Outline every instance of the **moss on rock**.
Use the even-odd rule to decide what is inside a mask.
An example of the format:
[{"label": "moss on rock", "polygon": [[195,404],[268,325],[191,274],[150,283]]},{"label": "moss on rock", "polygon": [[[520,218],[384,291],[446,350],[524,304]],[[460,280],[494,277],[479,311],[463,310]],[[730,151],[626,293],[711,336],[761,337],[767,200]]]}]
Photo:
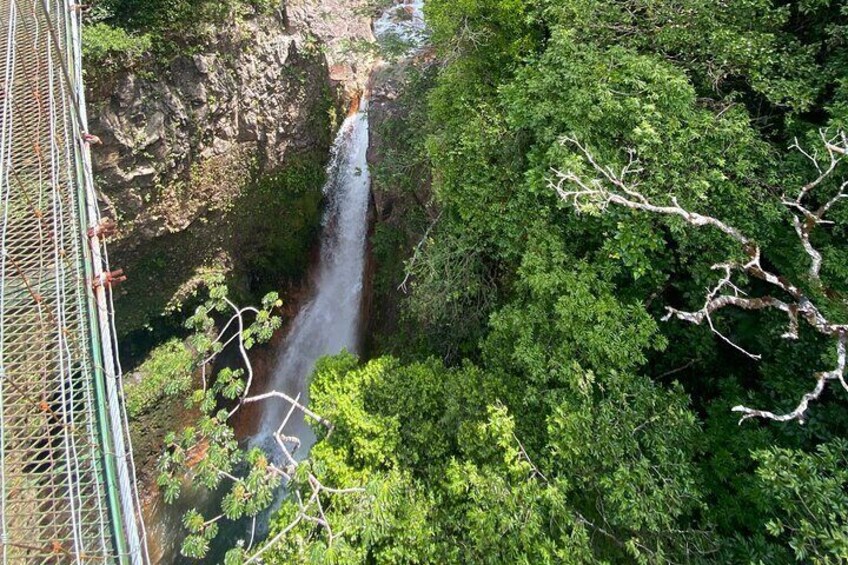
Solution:
[{"label": "moss on rock", "polygon": [[272,290],[277,290],[301,278],[308,267],[309,253],[320,231],[325,155],[316,151],[291,157],[280,171],[262,174],[256,167],[244,169],[243,186],[227,202],[183,229],[154,238],[144,245],[122,255],[122,265],[130,278],[121,286],[116,318],[124,355],[131,360],[143,356],[152,345],[181,330],[182,310],[191,308],[194,283],[210,272],[223,274],[237,299],[249,302]]}]

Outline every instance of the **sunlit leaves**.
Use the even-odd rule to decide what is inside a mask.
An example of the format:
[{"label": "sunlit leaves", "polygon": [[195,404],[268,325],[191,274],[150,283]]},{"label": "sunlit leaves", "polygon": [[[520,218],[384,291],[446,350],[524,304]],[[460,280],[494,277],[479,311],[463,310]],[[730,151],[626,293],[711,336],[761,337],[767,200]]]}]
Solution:
[{"label": "sunlit leaves", "polygon": [[[165,450],[158,463],[159,476],[157,481],[169,503],[175,500],[188,483],[214,492],[225,482],[228,486],[221,503],[221,516],[206,521],[197,511],[191,511],[184,516],[184,526],[189,532],[182,545],[183,556],[203,559],[218,532],[220,519],[236,520],[245,516],[254,517],[270,506],[281,483],[280,474],[271,468],[264,453],[257,449],[246,452],[241,448],[230,423],[231,411],[223,407],[247,394],[245,368],[224,366],[215,374],[206,377],[202,388],[197,389],[188,397],[188,405],[201,414],[192,425],[167,435]],[[177,344],[177,348],[193,360],[193,369],[209,372],[217,356],[228,346],[251,348],[254,344],[267,342],[282,323],[275,311],[282,305],[276,294],[270,294],[262,300],[262,309],[239,309],[230,301],[226,286],[212,282],[209,286],[209,297],[186,322],[186,327],[194,332],[185,344]],[[243,548],[227,555],[227,562],[238,562],[243,554]]]},{"label": "sunlit leaves", "polygon": [[233,400],[239,397],[244,393],[246,384],[244,380],[244,370],[241,369],[233,370],[229,368],[223,368],[217,375],[212,389],[213,393],[219,393],[224,399]]},{"label": "sunlit leaves", "polygon": [[197,510],[189,510],[183,518],[183,526],[189,533],[182,543],[181,552],[184,556],[194,558],[202,558],[208,551],[210,541],[217,535],[219,527],[215,519],[207,521],[204,518]]},{"label": "sunlit leaves", "polygon": [[136,418],[156,405],[163,397],[185,393],[191,386],[194,367],[194,356],[179,339],[173,339],[153,350],[146,361],[137,369],[135,378],[128,379],[124,387],[126,408],[130,418]]},{"label": "sunlit leaves", "polygon": [[[511,410],[500,399],[512,384],[497,385],[500,378],[467,364],[459,369],[447,369],[437,362],[403,364],[387,357],[359,366],[345,355],[322,361],[313,385],[313,405],[332,416],[336,430],[313,447],[313,471],[340,484],[367,483],[366,494],[351,508],[334,498],[331,521],[338,527],[346,523],[344,543],[375,555],[386,550],[415,562],[476,562],[578,563],[611,552],[610,539],[598,546],[589,542],[590,520],[603,520],[607,534],[622,545],[633,544],[632,556],[656,562],[679,551],[675,540],[682,539],[700,552],[709,546],[704,534],[687,531],[679,521],[697,511],[699,495],[692,463],[691,438],[697,427],[683,395],[654,388],[645,378],[609,376],[581,379],[572,394],[551,396],[551,403],[559,403],[549,417],[537,410]],[[405,531],[414,515],[435,532],[425,544],[419,539],[401,551],[397,544],[386,544],[385,535]],[[274,555],[330,555],[323,536],[300,544],[286,541]],[[359,552],[348,553],[351,564],[363,562]],[[608,509],[602,517],[596,516],[598,504]],[[291,512],[283,512],[280,523],[286,524]],[[534,431],[524,438],[521,429]],[[542,382],[529,388],[548,386]]]},{"label": "sunlit leaves", "polygon": [[780,538],[787,538],[797,560],[818,563],[836,563],[848,560],[848,444],[843,440],[836,440],[830,443],[821,445],[813,454],[795,450],[774,448],[757,452],[755,458],[759,464],[757,472],[764,494],[774,500],[775,510],[766,527],[770,535]]}]

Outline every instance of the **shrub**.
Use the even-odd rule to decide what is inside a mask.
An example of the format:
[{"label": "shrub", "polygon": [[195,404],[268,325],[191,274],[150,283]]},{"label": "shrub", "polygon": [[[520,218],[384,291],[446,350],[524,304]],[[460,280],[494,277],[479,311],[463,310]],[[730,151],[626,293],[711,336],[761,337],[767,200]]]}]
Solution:
[{"label": "shrub", "polygon": [[167,395],[179,394],[188,391],[191,384],[193,359],[191,354],[180,339],[172,339],[153,350],[148,358],[137,370],[138,378],[124,385],[126,410],[130,418],[137,418]]},{"label": "shrub", "polygon": [[112,70],[122,67],[130,67],[138,63],[151,48],[152,44],[151,36],[147,34],[132,34],[120,27],[115,27],[104,22],[97,22],[84,27],[82,48],[86,68]]}]

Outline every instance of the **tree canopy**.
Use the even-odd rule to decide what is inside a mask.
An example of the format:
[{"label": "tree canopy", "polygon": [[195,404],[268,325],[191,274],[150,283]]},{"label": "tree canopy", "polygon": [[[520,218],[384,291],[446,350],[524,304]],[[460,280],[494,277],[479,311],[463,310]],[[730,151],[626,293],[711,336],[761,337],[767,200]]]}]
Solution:
[{"label": "tree canopy", "polygon": [[[317,481],[349,493],[321,492],[321,518],[299,519],[298,496],[284,500],[270,534],[285,533],[262,557],[271,563],[491,563],[842,562],[848,559],[848,493],[844,361],[838,357],[848,318],[848,202],[844,202],[848,116],[848,4],[835,0],[732,0],[718,3],[695,0],[427,0],[426,11],[437,62],[422,70],[412,102],[417,127],[391,157],[417,164],[412,182],[430,186],[437,217],[408,264],[409,295],[402,298],[404,339],[386,340],[367,363],[345,354],[320,363],[311,387],[311,408],[333,425],[315,427],[320,436],[306,465]],[[680,313],[701,309],[724,272],[722,266],[734,265],[720,291],[734,296],[793,302],[796,316],[810,303],[837,328],[827,336],[808,324],[787,325],[787,311],[749,307],[710,309],[709,323],[689,324]],[[802,416],[783,423],[756,416],[741,423],[731,408],[740,404],[787,414],[835,364],[834,384],[814,399]],[[555,189],[559,183],[585,183],[583,195],[604,189],[605,198],[574,202]],[[709,223],[699,228],[694,213],[745,234],[744,241]],[[613,193],[630,197],[645,206],[614,205]],[[826,206],[827,220],[818,222],[803,213]],[[810,269],[815,260],[805,242],[822,256],[820,270]],[[652,207],[678,208],[681,213],[653,213]],[[761,273],[779,273],[780,287]],[[802,191],[804,207],[790,202]]]},{"label": "tree canopy", "polygon": [[[280,558],[333,562],[470,562],[491,563],[630,562],[838,562],[846,558],[846,479],[840,471],[846,452],[845,391],[837,384],[812,403],[800,424],[750,420],[739,425],[731,406],[750,405],[787,413],[814,384],[813,372],[830,370],[837,359],[831,341],[801,325],[796,339],[787,341],[785,313],[750,309],[723,309],[699,327],[666,317],[666,309],[698,310],[719,278],[713,265],[743,262],[749,249],[717,229],[693,229],[686,217],[647,213],[606,203],[576,209],[554,191],[559,171],[590,180],[605,170],[637,172],[639,195],[652,202],[715,218],[744,234],[762,250],[762,270],[781,274],[835,324],[845,324],[848,263],[844,241],[848,210],[839,192],[846,175],[841,159],[808,196],[811,211],[834,199],[827,220],[808,236],[823,258],[819,276],[810,276],[811,258],[793,228],[793,210],[784,203],[828,167],[828,139],[838,148],[846,119],[846,5],[842,2],[749,0],[717,3],[655,0],[604,1],[428,0],[426,10],[439,62],[413,104],[425,109],[426,123],[406,145],[407,159],[426,162],[438,219],[410,265],[410,294],[403,307],[416,335],[362,366],[348,356],[325,362],[316,373],[312,389],[314,407],[338,427],[311,451],[314,468],[342,485],[368,484],[373,498],[331,506],[334,540],[319,528],[305,527],[281,547]],[[786,297],[747,271],[728,282],[742,296]]]}]

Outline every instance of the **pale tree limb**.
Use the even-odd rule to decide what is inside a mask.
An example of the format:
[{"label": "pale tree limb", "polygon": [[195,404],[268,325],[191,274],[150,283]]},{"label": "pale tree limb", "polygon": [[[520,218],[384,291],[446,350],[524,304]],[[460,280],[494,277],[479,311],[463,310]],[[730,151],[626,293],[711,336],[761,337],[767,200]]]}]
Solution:
[{"label": "pale tree limb", "polygon": [[784,196],[781,202],[789,208],[793,218],[793,226],[805,251],[810,258],[811,262],[809,273],[811,279],[820,283],[820,272],[823,259],[821,254],[811,243],[810,235],[816,227],[831,223],[824,217],[836,203],[848,197],[848,181],[842,183],[836,195],[815,210],[810,209],[805,202],[807,198],[814,189],[829,180],[846,155],[848,144],[844,131],[832,137],[828,137],[826,130],[820,130],[820,137],[827,154],[823,167],[817,151],[811,154],[803,149],[796,138],[790,148],[798,151],[811,163],[818,173],[817,177],[800,188],[795,199]]},{"label": "pale tree limb", "polygon": [[[711,313],[732,304],[747,309],[759,309],[767,307],[761,299],[752,299],[741,297],[740,294],[745,294],[731,281],[733,266],[730,264],[713,265],[713,269],[721,269],[725,270],[725,275],[714,288],[708,290],[705,303],[701,310],[694,312],[685,312],[667,306],[667,314],[662,321],[667,321],[673,316],[685,321],[698,325],[706,320],[712,332],[728,344],[750,358],[757,360],[761,360],[761,355],[751,353],[735,343],[719,331],[714,325]],[[733,291],[732,295],[719,293],[725,288],[729,288]],[[763,306],[757,306],[760,302]]]},{"label": "pale tree limb", "polygon": [[[563,200],[572,202],[581,211],[592,205],[597,206],[603,211],[611,204],[621,205],[633,209],[680,217],[693,226],[699,227],[708,225],[716,228],[744,245],[748,245],[751,241],[738,230],[715,218],[688,211],[678,204],[676,198],[672,197],[672,205],[659,205],[652,203],[642,194],[637,191],[638,182],[632,183],[628,182],[628,177],[642,172],[635,157],[635,153],[629,150],[630,162],[618,174],[610,168],[599,165],[589,151],[575,139],[565,137],[564,142],[574,144],[593,167],[604,177],[587,180],[572,172],[556,172],[559,182],[551,184]],[[580,189],[569,191],[563,188],[568,183],[574,184]],[[617,193],[607,187],[606,183],[611,184],[624,194]]]},{"label": "pale tree limb", "polygon": [[[207,388],[207,368],[217,357],[220,352],[238,339],[240,354],[250,372],[249,380],[246,388],[249,388],[252,377],[252,369],[243,340],[243,333],[245,325],[245,318],[246,314],[251,314],[258,315],[259,311],[253,307],[240,308],[227,298],[224,298],[225,302],[235,312],[224,325],[212,342],[217,345],[214,351],[200,362],[202,385],[205,392]],[[225,340],[226,333],[230,330],[235,322],[238,326],[238,331],[234,331],[230,337]]]},{"label": "pale tree limb", "polygon": [[428,240],[431,232],[441,218],[442,212],[440,211],[436,218],[432,221],[415,247],[411,258],[408,265],[405,268],[405,276],[404,278],[397,288],[398,291],[402,291],[404,294],[408,294],[408,286],[409,281],[412,276],[413,268],[419,257],[425,244]]},{"label": "pale tree limb", "polygon": [[250,558],[245,561],[245,565],[252,563],[262,563],[261,559],[262,555],[277,544],[303,520],[303,514],[299,513],[291,522],[258,550]]},{"label": "pale tree limb", "polygon": [[844,377],[846,369],[846,337],[844,333],[837,342],[837,365],[833,370],[816,374],[816,385],[813,390],[803,395],[801,401],[793,411],[783,414],[776,414],[770,411],[752,409],[741,405],[733,407],[732,411],[742,414],[741,421],[753,418],[765,418],[780,422],[796,420],[802,421],[810,403],[818,399],[824,391],[828,382],[834,380],[838,380],[847,392],[848,386]]},{"label": "pale tree limb", "polygon": [[243,403],[252,403],[274,398],[282,399],[310,418],[321,424],[329,429],[332,429],[332,424],[290,396],[279,391],[272,391],[260,395],[244,398]]},{"label": "pale tree limb", "polygon": [[[578,212],[605,211],[611,205],[662,215],[679,217],[692,226],[715,228],[739,243],[746,257],[745,263],[721,263],[712,267],[723,274],[716,285],[707,289],[704,305],[699,310],[690,312],[668,307],[663,322],[675,318],[698,326],[706,322],[712,332],[725,342],[751,359],[759,360],[761,356],[747,351],[719,331],[713,322],[713,313],[728,307],[752,311],[773,309],[784,312],[788,319],[788,328],[781,337],[792,340],[799,339],[799,324],[802,319],[817,333],[835,340],[836,367],[829,371],[816,373],[816,387],[804,395],[796,408],[785,414],[739,406],[732,410],[742,414],[740,423],[751,418],[760,418],[783,422],[795,420],[803,424],[810,404],[819,398],[830,381],[838,381],[848,391],[845,379],[848,324],[832,323],[803,291],[801,287],[762,266],[760,246],[738,229],[714,217],[691,211],[681,206],[674,196],[667,205],[654,202],[638,190],[641,169],[633,150],[628,151],[628,163],[619,171],[599,164],[592,153],[576,139],[565,137],[562,144],[574,146],[597,175],[591,178],[571,171],[554,171],[555,177],[549,184],[565,202],[573,205]],[[809,277],[819,285],[822,256],[811,243],[810,235],[816,227],[831,223],[825,216],[840,200],[848,199],[848,181],[842,181],[836,194],[815,210],[806,207],[805,201],[816,188],[829,182],[848,151],[848,139],[843,131],[830,138],[824,130],[820,134],[827,155],[823,164],[817,153],[808,153],[796,142],[792,145],[812,163],[818,174],[816,178],[800,188],[795,199],[782,198],[782,203],[790,209],[796,234],[811,262]],[[771,296],[750,297],[732,282],[734,274],[743,274],[766,283],[788,297],[783,299]]]}]

